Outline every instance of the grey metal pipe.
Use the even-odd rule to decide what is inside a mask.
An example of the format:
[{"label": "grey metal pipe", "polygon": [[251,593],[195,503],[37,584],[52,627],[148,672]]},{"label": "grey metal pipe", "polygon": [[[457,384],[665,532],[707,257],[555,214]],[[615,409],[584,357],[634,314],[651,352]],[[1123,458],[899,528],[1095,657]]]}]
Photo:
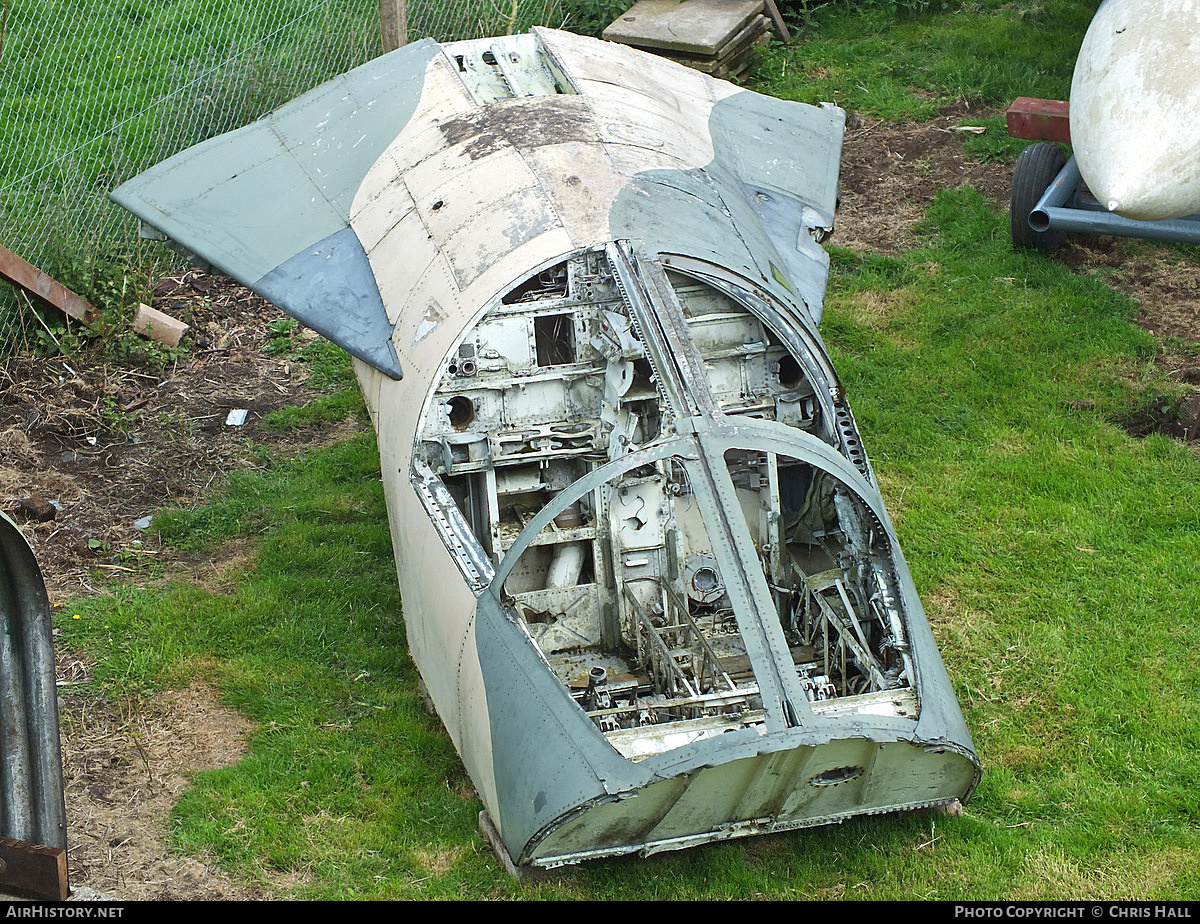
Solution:
[{"label": "grey metal pipe", "polygon": [[1071,156],[1056,178],[1047,188],[1029,216],[1029,224],[1035,231],[1044,232],[1051,226],[1045,218],[1048,209],[1061,207],[1075,197],[1082,181],[1074,156]]},{"label": "grey metal pipe", "polygon": [[1047,189],[1029,215],[1029,226],[1040,233],[1049,230],[1102,234],[1187,243],[1200,243],[1200,213],[1181,218],[1155,221],[1141,221],[1120,216],[1107,210],[1097,202],[1079,197],[1082,179],[1075,160],[1073,155]]},{"label": "grey metal pipe", "polygon": [[1200,216],[1154,221],[1140,221],[1126,218],[1104,210],[1095,211],[1083,207],[1077,208],[1048,208],[1040,211],[1046,223],[1044,227],[1035,226],[1032,216],[1030,223],[1037,230],[1048,228],[1065,231],[1099,234],[1110,234],[1130,237],[1187,243],[1200,243]]}]

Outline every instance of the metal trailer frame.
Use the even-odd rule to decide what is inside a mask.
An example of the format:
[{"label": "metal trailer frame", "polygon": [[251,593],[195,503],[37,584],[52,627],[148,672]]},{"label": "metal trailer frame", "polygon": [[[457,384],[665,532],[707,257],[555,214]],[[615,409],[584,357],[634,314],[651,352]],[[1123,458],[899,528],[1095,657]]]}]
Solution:
[{"label": "metal trailer frame", "polygon": [[1068,102],[1019,98],[1006,111],[1009,136],[1037,140],[1022,152],[1014,168],[1010,206],[1010,233],[1015,247],[1054,252],[1067,232],[1102,234],[1187,243],[1200,243],[1200,212],[1176,219],[1144,221],[1124,217],[1108,210],[1090,194],[1082,178],[1073,155],[1068,156],[1056,142],[1070,144]]}]

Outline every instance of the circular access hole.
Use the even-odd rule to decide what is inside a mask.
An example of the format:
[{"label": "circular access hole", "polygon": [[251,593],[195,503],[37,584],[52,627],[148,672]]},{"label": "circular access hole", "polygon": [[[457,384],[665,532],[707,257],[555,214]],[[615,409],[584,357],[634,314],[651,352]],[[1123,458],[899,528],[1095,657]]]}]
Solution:
[{"label": "circular access hole", "polygon": [[460,430],[464,429],[473,421],[475,414],[475,408],[473,403],[470,399],[460,395],[452,398],[447,402],[449,421],[454,428]]},{"label": "circular access hole", "polygon": [[800,384],[803,377],[800,365],[792,355],[786,354],[780,358],[778,365],[778,375],[780,383],[787,389],[794,388]]},{"label": "circular access hole", "polygon": [[701,594],[707,595],[720,588],[720,581],[718,576],[714,569],[707,567],[700,567],[692,574],[691,583],[694,590]]}]

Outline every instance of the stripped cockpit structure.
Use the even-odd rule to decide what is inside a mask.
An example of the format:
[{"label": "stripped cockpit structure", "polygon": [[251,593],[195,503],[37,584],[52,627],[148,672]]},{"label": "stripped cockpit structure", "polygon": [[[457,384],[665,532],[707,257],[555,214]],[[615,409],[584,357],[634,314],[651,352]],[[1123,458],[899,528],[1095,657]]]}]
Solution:
[{"label": "stripped cockpit structure", "polygon": [[980,766],[886,512],[851,411],[818,332],[829,261],[820,243],[832,231],[844,115],[837,109],[776,101],[626,47],[538,28],[529,34],[453,44],[415,43],[341,77],[250,126],[174,157],[120,188],[113,197],[179,246],[239,279],[350,351],[376,431],[410,648],[429,694],[474,781],[500,849],[515,863],[549,866],[843,820],[855,815],[954,804],[975,790]]}]

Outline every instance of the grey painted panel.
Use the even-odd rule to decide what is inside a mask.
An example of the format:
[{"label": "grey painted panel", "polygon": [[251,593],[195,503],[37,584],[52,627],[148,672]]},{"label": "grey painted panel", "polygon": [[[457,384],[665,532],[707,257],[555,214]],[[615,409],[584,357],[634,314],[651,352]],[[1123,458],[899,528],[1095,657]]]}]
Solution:
[{"label": "grey painted panel", "polygon": [[810,205],[790,195],[768,188],[746,185],[743,189],[747,201],[758,219],[762,232],[775,244],[782,263],[781,273],[807,308],[812,321],[819,322],[822,311],[825,286],[828,273],[828,255],[813,236],[814,230],[833,227],[833,215],[825,216]]},{"label": "grey painted panel", "polygon": [[112,199],[213,267],[243,282],[256,280],[303,247],[327,235],[341,223],[335,211],[322,197],[296,195],[308,184],[303,172],[287,153],[278,147],[275,137],[262,122],[210,141],[154,168],[115,190]]},{"label": "grey painted panel", "polygon": [[487,694],[500,823],[508,852],[521,863],[527,843],[547,824],[578,807],[614,793],[633,789],[643,782],[645,774],[615,751],[550,671],[517,625],[510,621],[495,598],[486,592],[478,599],[476,639]]},{"label": "grey painted panel", "polygon": [[820,317],[829,259],[810,234],[812,228],[831,227],[836,201],[844,114],[839,109],[810,107],[743,92],[716,103],[709,124],[714,146],[714,161],[702,170],[646,172],[635,178],[634,186],[620,195],[611,212],[612,237],[653,242],[653,250],[702,258],[737,272],[787,303],[802,302],[814,323]]},{"label": "grey painted panel", "polygon": [[801,305],[814,323],[819,316],[828,264],[821,259],[805,260],[798,251],[785,258],[748,199],[742,183],[713,166],[705,170],[677,171],[652,171],[636,176],[631,186],[621,192],[613,206],[610,225],[613,238],[634,240],[659,253],[684,255],[718,265],[767,290],[784,303]]},{"label": "grey painted panel", "polygon": [[318,244],[306,248],[254,284],[254,290],[278,305],[287,305],[290,315],[392,378],[401,378],[401,369],[391,338],[392,330],[366,254],[356,234],[348,227],[335,232]]},{"label": "grey painted panel", "polygon": [[[766,277],[759,269],[743,238],[736,233],[721,190],[714,183],[711,174],[701,170],[682,171],[648,171],[635,177],[631,186],[620,193],[612,208],[610,224],[613,239],[652,243],[658,252],[683,254],[700,258],[733,271],[758,283],[766,283]],[[741,192],[735,187],[733,193],[741,198]]]},{"label": "grey painted panel", "polygon": [[214,267],[251,286],[298,253],[348,226],[350,205],[366,172],[410,119],[418,103],[428,62],[441,50],[429,39],[376,59],[304,95],[253,124],[205,142],[159,164],[115,190],[112,199]]},{"label": "grey painted panel", "polygon": [[744,182],[786,193],[829,215],[835,211],[845,113],[835,108],[817,108],[745,91],[716,103],[710,122],[715,154],[714,161],[725,165]]}]

